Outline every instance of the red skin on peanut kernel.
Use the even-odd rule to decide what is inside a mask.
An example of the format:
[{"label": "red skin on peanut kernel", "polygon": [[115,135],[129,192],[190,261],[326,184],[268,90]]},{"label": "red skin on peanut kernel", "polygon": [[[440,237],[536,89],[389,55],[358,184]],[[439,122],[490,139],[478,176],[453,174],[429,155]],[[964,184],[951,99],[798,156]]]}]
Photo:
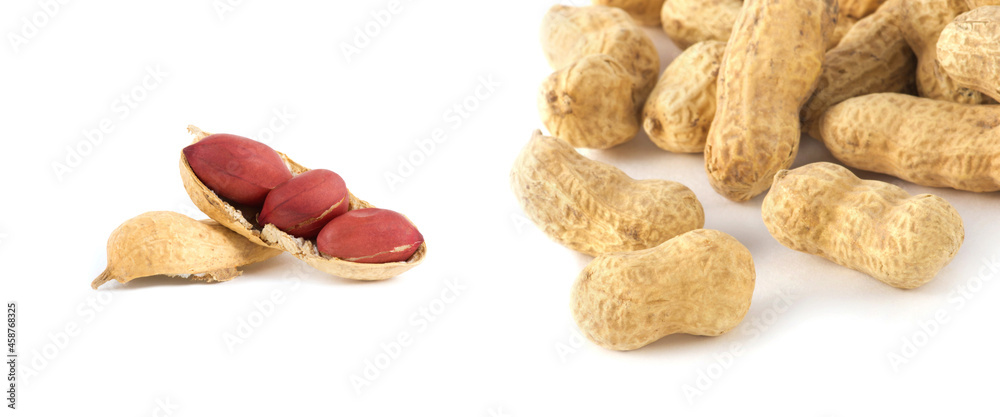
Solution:
[{"label": "red skin on peanut kernel", "polygon": [[192,170],[203,184],[220,196],[238,203],[258,207],[263,203],[268,192],[278,185],[292,178],[292,174],[279,155],[267,145],[244,137],[228,134],[213,134],[183,149],[183,153]]},{"label": "red skin on peanut kernel", "polygon": [[350,202],[346,185],[342,177],[331,171],[323,169],[314,169],[298,175],[274,188],[268,195],[258,218],[258,223],[262,225],[273,224],[279,229],[291,235],[308,239],[315,238],[323,227],[332,219],[347,212]]},{"label": "red skin on peanut kernel", "polygon": [[425,240],[413,224],[399,213],[389,210],[374,208],[365,208],[350,211],[330,221],[322,230],[317,238],[317,246],[320,252],[326,255],[353,262],[364,263],[404,262],[411,257]]}]

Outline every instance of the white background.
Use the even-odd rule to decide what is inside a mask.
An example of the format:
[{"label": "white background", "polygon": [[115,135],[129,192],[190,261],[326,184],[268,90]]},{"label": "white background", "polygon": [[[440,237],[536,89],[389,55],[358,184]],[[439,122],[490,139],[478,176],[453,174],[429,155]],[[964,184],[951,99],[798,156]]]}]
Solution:
[{"label": "white background", "polygon": [[[0,224],[3,299],[19,303],[20,376],[18,414],[35,416],[98,412],[109,415],[460,415],[465,416],[734,414],[748,409],[814,415],[949,413],[996,408],[998,289],[994,279],[1000,255],[999,195],[925,188],[864,172],[862,177],[888,180],[914,193],[932,192],[949,200],[964,217],[967,236],[962,250],[932,283],[905,292],[821,259],[786,249],[769,236],[760,218],[761,197],[741,205],[727,201],[709,188],[700,155],[670,154],[656,149],[644,135],[615,149],[583,153],[619,167],[635,178],[667,178],[691,186],[705,207],[707,227],[733,234],[755,255],[757,286],[747,319],[731,333],[714,338],[673,335],[633,352],[610,352],[581,339],[568,309],[570,284],[589,259],[550,241],[524,218],[507,184],[514,155],[540,125],[535,106],[536,87],[550,71],[539,48],[537,27],[550,1],[489,2],[409,0],[350,61],[341,51],[388,1],[284,2],[244,1],[220,13],[218,0],[149,3],[129,1],[67,2],[45,20],[43,2],[11,1],[0,4],[0,76],[4,193]],[[430,246],[426,263],[387,282],[359,283],[322,274],[285,255],[251,267],[232,282],[208,285],[157,276],[91,290],[88,283],[104,269],[108,234],[120,223],[147,210],[173,210],[200,217],[184,191],[176,167],[188,125],[262,139],[306,166],[340,172],[354,193],[379,206],[405,212],[420,228]],[[831,159],[819,143],[806,137],[797,164]],[[657,27],[650,30],[665,64],[678,52]],[[374,360],[385,366],[359,390],[352,381]],[[448,137],[432,148],[418,146],[437,127]],[[112,129],[88,149],[84,133],[102,127]],[[251,330],[240,344],[225,343],[243,325]],[[411,342],[397,350],[388,345],[404,332]],[[491,92],[476,87],[489,78],[499,85]],[[57,174],[52,166],[76,162],[69,172]],[[441,296],[450,283],[458,286],[458,297]],[[419,317],[429,306],[437,309],[432,322]],[[456,122],[453,106],[470,106]],[[390,185],[386,173],[400,174],[403,181]],[[415,159],[412,169],[401,167],[400,157]],[[15,47],[9,38],[33,34]],[[386,365],[383,344],[395,355]],[[87,152],[76,161],[68,148]],[[140,97],[129,107],[121,95]],[[685,387],[701,392],[689,399]],[[920,347],[904,350],[906,339]]]}]

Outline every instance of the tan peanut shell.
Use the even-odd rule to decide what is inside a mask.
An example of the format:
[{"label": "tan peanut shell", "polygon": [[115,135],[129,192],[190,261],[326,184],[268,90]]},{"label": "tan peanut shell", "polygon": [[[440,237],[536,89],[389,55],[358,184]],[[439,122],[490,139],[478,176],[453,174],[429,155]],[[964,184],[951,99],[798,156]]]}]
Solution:
[{"label": "tan peanut shell", "polygon": [[623,10],[614,7],[596,6],[578,7],[555,5],[545,14],[541,28],[541,44],[547,60],[553,69],[563,68],[584,57],[597,54],[603,54],[612,57],[631,74],[638,78],[638,87],[635,92],[635,102],[642,103],[655,85],[659,71],[659,56],[651,39]]},{"label": "tan peanut shell", "polygon": [[[729,38],[733,27],[744,4],[743,0],[668,0],[663,6],[661,18],[663,29],[679,48],[685,49],[699,42],[711,40],[726,42]],[[827,39],[826,49],[834,48],[858,20],[874,12],[884,0],[845,0],[839,2],[840,6],[834,29]]]},{"label": "tan peanut shell", "polygon": [[648,26],[658,26],[660,23],[660,13],[664,0],[593,0],[593,4],[620,8],[627,12],[638,24]]},{"label": "tan peanut shell", "polygon": [[644,249],[655,246],[673,237],[704,225],[704,213],[701,205],[693,192],[682,184],[664,180],[634,180],[615,167],[586,158],[561,139],[544,136],[537,130],[517,158],[511,173],[511,186],[525,213],[539,228],[554,240],[571,249],[591,255],[598,255],[603,253]]},{"label": "tan peanut shell", "polygon": [[618,8],[602,6],[578,7],[555,5],[546,13],[541,26],[541,44],[550,65],[558,71],[548,77],[540,89],[537,101],[543,124],[552,134],[560,137],[577,147],[606,148],[631,140],[639,130],[642,106],[655,84],[659,68],[659,56],[651,40],[626,12]]},{"label": "tan peanut shell", "polygon": [[833,31],[827,41],[827,51],[836,47],[859,20],[871,14],[880,5],[882,0],[877,1],[863,0],[857,1],[845,0],[839,2],[839,10]]},{"label": "tan peanut shell", "polygon": [[709,336],[721,335],[740,323],[749,309],[755,284],[755,269],[750,252],[733,237],[715,230],[699,229],[681,235],[652,248],[638,251],[610,253],[599,256],[586,266],[574,284],[571,295],[571,312],[583,334],[600,346],[615,350],[630,350],[639,348],[670,334],[679,333]]},{"label": "tan peanut shell", "polygon": [[673,152],[703,153],[708,132],[716,113],[716,87],[719,69],[727,43],[719,41],[703,41],[690,47],[673,60],[663,73],[659,81],[647,100],[643,112],[643,126],[652,141],[662,149]]},{"label": "tan peanut shell", "polygon": [[685,49],[699,42],[706,41],[728,41],[734,24],[743,6],[743,0],[667,0],[663,5],[660,18],[663,30],[677,47]]},{"label": "tan peanut shell", "polygon": [[599,54],[584,57],[553,73],[543,82],[538,95],[537,105],[543,122],[551,134],[564,138],[574,147],[606,149],[631,140],[639,130],[639,122],[637,115],[641,110],[642,104],[634,101],[635,79],[614,59],[607,55]]},{"label": "tan peanut shell", "polygon": [[887,0],[841,0],[839,3],[839,7],[842,16],[844,15],[859,19],[863,18],[875,12]]},{"label": "tan peanut shell", "polygon": [[[323,255],[318,250],[314,241],[295,237],[280,230],[270,223],[262,228],[256,224],[255,214],[249,211],[245,213],[219,197],[201,182],[191,169],[182,152],[180,162],[180,172],[186,190],[195,205],[211,218],[239,234],[255,244],[285,251],[302,260],[311,266],[324,272],[344,278],[359,280],[381,280],[396,276],[420,264],[426,255],[426,243],[421,244],[420,248],[406,261],[377,264],[355,263]],[[310,170],[295,162],[279,151],[278,153],[294,175]],[[350,210],[374,206],[350,193]],[[193,143],[206,137],[210,134],[194,126],[189,126],[188,131],[195,136]]]},{"label": "tan peanut shell", "polygon": [[822,72],[813,95],[807,102],[801,112],[802,127],[814,138],[819,138],[818,122],[823,113],[830,107],[846,99],[872,93],[891,92],[903,92],[911,88],[914,81],[917,60],[902,34],[900,22],[904,0],[889,0],[870,15],[860,20],[841,41],[839,45],[826,53]]},{"label": "tan peanut shell", "polygon": [[835,8],[826,0],[747,0],[728,43],[718,79],[717,111],[707,139],[705,152],[706,168],[712,187],[720,194],[734,201],[746,201],[768,189],[775,173],[790,166],[797,153],[800,136],[799,111],[813,92],[822,70],[826,40],[833,28]]},{"label": "tan peanut shell", "polygon": [[281,251],[257,245],[212,220],[199,221],[175,212],[158,211],[144,213],[125,222],[113,231],[108,240],[107,248],[108,266],[90,285],[95,289],[112,279],[124,284],[136,278],[158,275],[167,275],[211,282],[227,281],[241,274],[237,267],[259,262],[278,255]]},{"label": "tan peanut shell", "polygon": [[821,256],[838,264],[864,273],[897,288],[916,288],[930,281],[956,254],[964,239],[964,228],[958,212],[942,198],[928,194],[911,196],[902,188],[880,181],[861,180],[846,168],[835,164],[822,162],[810,164],[793,170],[783,170],[776,175],[772,189],[765,198],[762,207],[762,218],[771,235],[783,245],[795,250]]},{"label": "tan peanut shell", "polygon": [[960,104],[900,94],[884,93],[864,96],[845,101],[831,108],[821,119],[820,129],[823,142],[835,157],[847,166],[890,175],[921,185],[979,192],[1000,191],[1000,106]]},{"label": "tan peanut shell", "polygon": [[981,92],[1000,102],[1000,6],[985,6],[960,15],[943,29],[937,44],[937,57],[941,67],[959,86]]},{"label": "tan peanut shell", "polygon": [[834,30],[827,42],[827,50],[831,49],[837,46],[859,21],[875,12],[886,0],[839,0],[837,18]]},{"label": "tan peanut shell", "polygon": [[[961,86],[944,71],[937,59],[937,43],[943,29],[960,14],[968,10],[967,4],[962,0],[907,0],[902,15],[902,29],[904,37],[918,58],[916,81],[918,92],[923,97],[959,103],[978,104],[984,101],[982,93]],[[1000,4],[1000,0],[995,0],[995,4]]]}]

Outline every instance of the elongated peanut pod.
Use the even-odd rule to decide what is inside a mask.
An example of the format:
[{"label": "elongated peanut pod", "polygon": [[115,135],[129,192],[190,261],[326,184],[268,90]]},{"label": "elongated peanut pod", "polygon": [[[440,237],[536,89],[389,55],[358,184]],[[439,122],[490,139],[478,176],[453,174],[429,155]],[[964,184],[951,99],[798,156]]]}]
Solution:
[{"label": "elongated peanut pod", "polygon": [[712,187],[720,194],[734,201],[745,201],[767,190],[775,173],[790,166],[797,153],[800,136],[799,111],[812,93],[821,74],[826,41],[832,29],[836,11],[833,3],[823,0],[747,0],[726,49],[718,81],[717,112],[708,135],[705,152],[706,169]]},{"label": "elongated peanut pod", "polygon": [[560,139],[544,136],[537,130],[515,161],[511,174],[511,186],[527,216],[552,239],[571,249],[592,255],[610,252],[644,249],[655,246],[673,237],[704,225],[704,213],[700,203],[692,191],[682,184],[664,180],[634,180],[613,166],[588,159]]},{"label": "elongated peanut pod", "polygon": [[703,152],[708,132],[716,113],[716,87],[719,69],[726,46],[725,42],[715,41],[705,41],[694,45],[683,52],[665,69],[659,81],[645,104],[643,111],[643,126],[652,141],[662,149],[673,152]]},{"label": "elongated peanut pod", "polygon": [[[184,186],[193,203],[203,212],[211,218],[255,244],[288,252],[313,267],[329,274],[349,279],[370,281],[387,279],[398,275],[420,264],[426,256],[427,247],[426,242],[422,242],[410,258],[404,261],[380,263],[365,263],[353,262],[319,253],[315,240],[305,239],[288,234],[272,224],[260,225],[256,223],[254,210],[245,206],[238,207],[221,198],[201,181],[192,169],[186,157],[182,151],[180,162],[180,172]],[[281,152],[277,152],[283,163],[297,176],[311,170],[297,163]],[[358,198],[352,193],[348,192],[350,210],[374,207],[369,203]],[[211,135],[194,126],[188,126],[188,132],[195,136],[194,144]]]},{"label": "elongated peanut pod", "polygon": [[921,185],[936,187],[949,187],[966,191],[989,192],[1000,191],[1000,105],[967,105],[900,94],[884,93],[864,96],[845,101],[831,108],[820,120],[820,131],[823,142],[835,157],[847,166],[890,175]]},{"label": "elongated peanut pod", "polygon": [[670,334],[681,333],[709,336],[720,335],[732,329],[742,321],[750,306],[755,283],[755,268],[750,252],[733,237],[715,230],[698,229],[678,236],[652,248],[638,251],[610,253],[599,256],[586,266],[573,286],[571,297],[572,314],[581,331],[592,341],[605,348],[616,350],[637,349]]},{"label": "elongated peanut pod", "polygon": [[942,198],[927,194],[911,196],[903,189],[885,182],[861,180],[844,167],[830,163],[814,163],[792,170],[783,170],[776,175],[772,189],[765,197],[762,208],[762,218],[771,235],[783,245],[792,249],[821,256],[838,264],[867,274],[889,285],[900,288],[915,288],[927,283],[955,256],[964,239],[964,228],[958,212]]},{"label": "elongated peanut pod", "polygon": [[262,261],[278,255],[281,251],[257,245],[214,221],[210,220],[198,221],[178,213],[162,211],[143,213],[123,223],[111,233],[107,245],[108,267],[91,284],[94,289],[113,279],[124,284],[136,278],[158,275],[182,276],[197,280],[216,281],[227,281],[239,275],[238,267]]},{"label": "elongated peanut pod", "polygon": [[975,90],[988,95],[995,100],[1000,101],[1000,6],[985,6],[960,15],[943,30],[937,44],[937,57],[941,67],[959,86]]},{"label": "elongated peanut pod", "polygon": [[900,26],[900,18],[904,0],[890,0],[884,4],[873,14],[860,20],[841,41],[839,45],[826,53],[822,72],[815,91],[801,111],[802,128],[815,138],[819,138],[818,120],[828,108],[847,99],[867,94],[886,92],[902,92],[912,88],[917,64],[916,58],[903,36]]}]

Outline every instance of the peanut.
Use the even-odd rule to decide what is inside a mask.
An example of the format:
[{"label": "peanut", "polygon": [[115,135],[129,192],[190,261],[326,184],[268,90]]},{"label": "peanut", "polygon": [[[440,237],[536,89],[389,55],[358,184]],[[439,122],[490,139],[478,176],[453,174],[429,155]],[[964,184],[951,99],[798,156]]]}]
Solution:
[{"label": "peanut", "polygon": [[634,137],[639,130],[639,121],[635,115],[641,110],[641,104],[634,101],[632,95],[635,84],[634,78],[615,60],[607,55],[599,54],[585,57],[552,74],[543,82],[538,99],[538,107],[544,124],[553,135],[564,137],[572,146],[604,149],[623,143]]},{"label": "peanut", "polygon": [[917,60],[903,36],[900,22],[904,0],[889,0],[871,15],[860,20],[841,41],[839,45],[826,53],[823,69],[814,94],[802,109],[801,118],[804,127],[813,138],[820,138],[818,122],[823,113],[833,105],[850,98],[872,93],[891,92],[903,92],[912,88]]},{"label": "peanut", "polygon": [[839,8],[842,14],[859,19],[863,18],[875,12],[887,0],[844,0],[839,2]]},{"label": "peanut", "polygon": [[268,195],[258,218],[258,224],[273,224],[279,229],[291,235],[308,239],[315,238],[323,227],[333,218],[347,212],[349,204],[348,190],[343,179],[336,173],[323,169],[314,169],[298,175],[274,188]]},{"label": "peanut", "polygon": [[593,0],[593,4],[620,8],[627,12],[638,24],[649,26],[658,26],[660,23],[660,13],[664,0]]},{"label": "peanut", "polygon": [[959,104],[900,94],[883,93],[864,96],[845,101],[831,108],[819,121],[822,141],[835,157],[846,165],[855,168],[892,175],[917,184],[936,187],[945,187],[978,192],[1000,191],[1000,106]]},{"label": "peanut", "polygon": [[[679,48],[685,49],[699,42],[712,40],[717,41],[728,41],[733,27],[744,4],[744,0],[668,0],[664,5],[661,12],[661,21],[664,30]],[[833,31],[828,38],[826,45],[827,49],[834,48],[859,20],[873,13],[884,0],[841,0],[839,4],[839,10]]]},{"label": "peanut", "polygon": [[678,56],[664,71],[659,81],[647,100],[643,112],[643,126],[649,137],[659,147],[670,152],[703,152],[708,132],[716,113],[716,87],[718,72],[725,49],[725,42],[715,41],[704,41],[693,45]]},{"label": "peanut", "polygon": [[838,6],[838,11],[836,25],[827,43],[827,50],[831,49],[837,46],[858,21],[867,16],[875,12],[880,5],[887,0],[840,0]]},{"label": "peanut", "polygon": [[718,81],[717,112],[707,138],[705,152],[706,168],[712,187],[723,196],[735,201],[745,201],[765,191],[777,171],[789,167],[796,156],[800,135],[799,111],[812,93],[821,74],[826,40],[832,30],[836,9],[827,0],[747,0],[727,45]]},{"label": "peanut", "polygon": [[218,134],[207,137],[202,141],[184,148],[183,152],[191,168],[200,180],[221,196],[241,204],[260,206],[269,191],[279,184],[291,178],[292,174],[275,151],[266,145],[243,137],[227,134]]},{"label": "peanut", "polygon": [[[907,0],[903,9],[902,22],[902,31],[904,37],[918,58],[916,77],[917,89],[921,96],[940,100],[971,104],[981,104],[984,100],[981,93],[961,86],[944,71],[937,59],[937,43],[942,30],[960,14],[968,10],[968,6],[963,0]],[[1000,4],[1000,0],[994,0],[994,4]]]},{"label": "peanut", "polygon": [[698,229],[680,235],[653,248],[631,252],[610,253],[599,256],[586,266],[574,284],[571,295],[572,314],[581,331],[592,341],[605,348],[616,350],[630,350],[639,348],[670,334],[679,333],[709,336],[721,335],[740,323],[749,309],[755,283],[755,269],[750,252],[733,237],[715,230]]},{"label": "peanut", "polygon": [[743,0],[668,0],[663,5],[660,18],[663,30],[676,46],[684,50],[699,42],[706,41],[718,41],[725,42],[729,39],[731,32],[743,5]]},{"label": "peanut", "polygon": [[[877,92],[900,92],[912,87],[916,59],[903,37],[897,25],[896,6],[886,6],[874,17],[868,18],[883,1],[860,0],[852,2],[841,2],[840,16],[835,31],[844,31],[843,36],[833,35],[839,40],[837,45],[827,51],[822,72],[815,91],[802,110],[804,125],[814,137],[819,137],[815,122],[829,106],[850,97]],[[704,40],[697,51],[682,53],[667,67],[646,103],[642,126],[656,145],[672,152],[703,152],[707,131],[715,116],[716,106],[716,83],[722,53],[716,49],[716,40]],[[671,0],[663,7],[691,7],[693,13],[700,13],[716,4],[697,2],[688,6],[685,0],[678,2]],[[678,40],[684,35],[672,35],[680,46],[687,47],[690,43]],[[736,1],[732,18],[734,22],[741,2]],[[728,28],[722,37],[723,45],[730,35]],[[846,18],[858,24],[846,25],[842,24]],[[697,24],[688,19],[675,24]],[[691,42],[695,39],[716,39],[711,37],[690,37]],[[701,84],[704,91],[697,90]]]},{"label": "peanut", "polygon": [[790,171],[784,170],[775,175],[773,188],[764,199],[762,210],[763,220],[771,235],[783,245],[792,249],[821,256],[838,264],[864,273],[897,288],[916,288],[928,282],[955,256],[965,238],[962,220],[956,210],[942,198],[927,194],[911,196],[904,190],[888,183],[858,179],[846,168],[835,164],[822,162],[807,165]]},{"label": "peanut", "polygon": [[423,237],[413,224],[401,214],[388,210],[373,208],[352,210],[331,220],[322,230],[317,238],[317,247],[322,254],[353,262],[370,263],[402,262],[410,258],[423,242]]},{"label": "peanut", "polygon": [[[181,176],[187,193],[197,207],[211,218],[255,244],[285,251],[302,260],[309,265],[326,273],[350,279],[363,280],[382,280],[398,275],[420,264],[426,255],[426,243],[421,243],[417,251],[404,262],[391,262],[379,264],[353,262],[323,255],[317,249],[314,241],[293,236],[282,231],[272,224],[267,224],[262,227],[251,222],[252,217],[220,198],[194,174],[183,152],[180,161]],[[309,169],[295,162],[282,153],[278,152],[284,164],[295,174],[306,173]],[[370,203],[360,199],[349,192],[349,210],[373,207]],[[195,126],[189,126],[188,131],[195,136],[195,143],[210,135]]]},{"label": "peanut", "polygon": [[278,255],[281,251],[257,245],[212,220],[197,221],[179,213],[161,211],[145,213],[127,221],[114,230],[108,240],[107,249],[108,266],[90,285],[95,289],[112,279],[124,284],[136,278],[158,275],[168,275],[212,282],[228,281],[241,274],[237,267],[259,262]]},{"label": "peanut", "polygon": [[659,69],[659,56],[651,40],[622,9],[602,6],[576,7],[555,5],[543,17],[541,36],[543,50],[550,65],[559,72],[550,77],[539,91],[538,103],[543,123],[550,132],[579,147],[605,148],[631,140],[638,131],[643,103],[655,85]]},{"label": "peanut", "polygon": [[985,6],[960,15],[943,29],[937,44],[937,55],[940,66],[958,86],[981,92],[1000,102],[1000,6]]},{"label": "peanut", "polygon": [[578,153],[567,143],[557,138],[547,137],[537,131],[518,156],[511,173],[512,188],[527,216],[552,239],[571,249],[591,255],[650,248],[682,233],[702,227],[704,223],[703,209],[693,192],[682,184],[663,180],[634,180],[613,166],[588,159]]}]

